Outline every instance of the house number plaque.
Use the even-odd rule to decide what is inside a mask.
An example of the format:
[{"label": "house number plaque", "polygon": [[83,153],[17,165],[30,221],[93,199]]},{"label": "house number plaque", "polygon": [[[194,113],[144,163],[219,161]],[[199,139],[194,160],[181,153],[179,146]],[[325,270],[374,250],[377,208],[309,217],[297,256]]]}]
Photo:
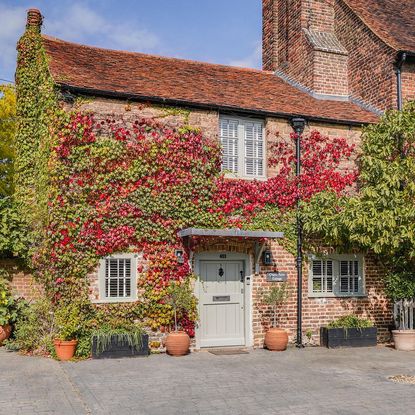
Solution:
[{"label": "house number plaque", "polygon": [[288,272],[270,272],[266,274],[266,278],[267,282],[282,282],[287,281],[288,274],[286,273]]}]

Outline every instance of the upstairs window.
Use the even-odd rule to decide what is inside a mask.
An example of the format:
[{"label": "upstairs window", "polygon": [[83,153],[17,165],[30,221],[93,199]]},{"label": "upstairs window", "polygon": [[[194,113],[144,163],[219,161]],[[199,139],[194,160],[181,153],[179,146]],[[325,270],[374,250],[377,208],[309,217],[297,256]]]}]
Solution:
[{"label": "upstairs window", "polygon": [[309,282],[309,295],[318,297],[331,296],[360,296],[364,295],[363,257],[358,255],[335,255],[327,258],[314,258],[310,261]]},{"label": "upstairs window", "polygon": [[117,302],[134,301],[137,297],[137,280],[136,276],[137,272],[137,265],[136,256],[132,254],[120,254],[108,257],[101,260],[100,263],[99,282],[100,300],[106,302]]},{"label": "upstairs window", "polygon": [[264,125],[262,121],[232,117],[221,116],[220,121],[220,136],[223,152],[222,170],[231,176],[237,177],[254,178],[265,178],[265,142]]}]

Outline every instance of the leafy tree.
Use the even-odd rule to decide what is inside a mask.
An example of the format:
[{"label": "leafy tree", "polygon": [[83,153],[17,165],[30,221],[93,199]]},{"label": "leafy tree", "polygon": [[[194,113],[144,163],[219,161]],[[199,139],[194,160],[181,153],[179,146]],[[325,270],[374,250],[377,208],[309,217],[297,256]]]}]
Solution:
[{"label": "leafy tree", "polygon": [[13,87],[6,85],[0,85],[0,198],[10,195],[13,191],[13,179],[14,139],[16,128],[16,95]]},{"label": "leafy tree", "polygon": [[[402,111],[391,111],[385,114],[378,124],[367,127],[363,134],[362,151],[360,158],[360,172],[358,193],[352,197],[338,197],[332,192],[318,193],[308,206],[304,206],[305,228],[309,235],[324,236],[329,243],[355,246],[372,251],[382,256],[390,271],[388,278],[409,280],[407,286],[412,288],[415,272],[415,122],[415,103],[408,103]],[[396,290],[389,295],[396,298]],[[406,290],[408,297],[414,290]],[[402,289],[399,295],[404,296]]]}]

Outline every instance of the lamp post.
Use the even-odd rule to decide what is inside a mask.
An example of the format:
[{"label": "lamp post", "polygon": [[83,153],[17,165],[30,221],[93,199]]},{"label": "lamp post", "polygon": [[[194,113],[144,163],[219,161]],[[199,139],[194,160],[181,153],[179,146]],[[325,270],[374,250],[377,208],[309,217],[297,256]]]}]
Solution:
[{"label": "lamp post", "polygon": [[300,210],[300,196],[299,192],[300,188],[301,160],[301,139],[305,126],[306,121],[302,118],[292,118],[291,123],[296,135],[296,166],[297,188],[297,213],[296,217],[297,233],[297,257],[296,261],[297,273],[297,328],[296,347],[300,348],[304,347],[302,341],[302,264],[303,260],[302,251],[302,235],[303,231],[302,220]]}]

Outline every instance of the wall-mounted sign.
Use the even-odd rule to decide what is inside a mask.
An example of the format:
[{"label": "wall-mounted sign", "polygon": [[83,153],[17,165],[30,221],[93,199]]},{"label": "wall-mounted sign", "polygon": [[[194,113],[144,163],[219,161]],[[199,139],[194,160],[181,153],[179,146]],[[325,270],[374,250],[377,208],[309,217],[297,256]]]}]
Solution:
[{"label": "wall-mounted sign", "polygon": [[286,273],[288,272],[270,272],[266,274],[266,280],[269,282],[282,282],[287,281],[288,274]]}]

